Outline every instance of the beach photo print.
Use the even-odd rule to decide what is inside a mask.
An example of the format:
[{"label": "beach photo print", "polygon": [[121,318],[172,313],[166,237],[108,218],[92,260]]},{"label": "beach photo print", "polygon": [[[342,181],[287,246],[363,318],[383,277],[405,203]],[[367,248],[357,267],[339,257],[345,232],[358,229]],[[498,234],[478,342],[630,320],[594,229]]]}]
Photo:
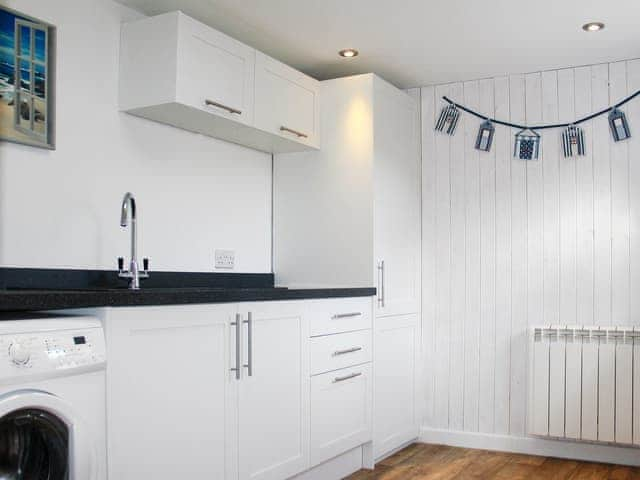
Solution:
[{"label": "beach photo print", "polygon": [[0,141],[7,141],[51,149],[55,148],[54,135],[54,91],[53,76],[54,70],[55,28],[46,23],[0,6]]}]

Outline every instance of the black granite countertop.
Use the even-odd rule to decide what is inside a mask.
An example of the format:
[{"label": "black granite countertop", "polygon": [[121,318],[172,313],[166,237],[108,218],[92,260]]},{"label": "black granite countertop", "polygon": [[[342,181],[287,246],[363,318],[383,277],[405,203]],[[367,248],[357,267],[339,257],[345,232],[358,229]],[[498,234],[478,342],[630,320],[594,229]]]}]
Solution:
[{"label": "black granite countertop", "polygon": [[124,289],[84,290],[0,290],[0,311],[36,311],[84,308],[138,306],[196,304],[239,302],[312,299],[372,296],[377,292],[374,288],[291,289],[285,288],[218,288],[214,289],[204,288],[152,288],[133,291]]},{"label": "black granite countertop", "polygon": [[0,312],[59,310],[84,308],[196,304],[265,301],[358,297],[375,296],[376,288],[313,288],[305,289],[273,287],[273,274],[235,274],[158,272],[154,281],[136,291],[129,290],[117,282],[117,273],[106,271],[97,271],[18,269],[2,268],[0,272]]}]

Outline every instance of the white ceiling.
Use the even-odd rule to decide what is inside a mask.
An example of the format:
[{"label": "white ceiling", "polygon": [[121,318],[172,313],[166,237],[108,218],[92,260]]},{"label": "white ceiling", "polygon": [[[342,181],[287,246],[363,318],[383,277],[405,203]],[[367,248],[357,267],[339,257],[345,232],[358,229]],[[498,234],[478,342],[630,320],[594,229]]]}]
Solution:
[{"label": "white ceiling", "polygon": [[[178,9],[254,47],[319,79],[327,79],[356,73],[375,72],[402,88],[515,73],[520,73],[640,57],[640,0],[361,0],[117,0],[147,14],[156,14]],[[603,21],[607,26],[602,32],[586,33],[580,27],[588,21]],[[341,59],[336,53],[347,46],[360,49],[360,56],[354,59]]]}]

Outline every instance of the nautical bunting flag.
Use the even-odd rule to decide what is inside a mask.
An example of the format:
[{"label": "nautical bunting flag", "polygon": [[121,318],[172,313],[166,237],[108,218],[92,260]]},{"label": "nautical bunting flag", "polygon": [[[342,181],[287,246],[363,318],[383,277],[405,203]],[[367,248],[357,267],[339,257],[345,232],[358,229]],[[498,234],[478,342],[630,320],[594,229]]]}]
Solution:
[{"label": "nautical bunting flag", "polygon": [[495,131],[495,128],[490,120],[487,120],[481,124],[476,140],[475,148],[478,150],[488,152],[490,151]]},{"label": "nautical bunting flag", "polygon": [[610,127],[614,140],[617,142],[627,139],[631,137],[629,126],[627,121],[626,116],[623,112],[616,108],[614,108],[609,115],[609,121]]},{"label": "nautical bunting flag", "polygon": [[449,106],[444,107],[435,126],[435,130],[438,131],[447,133],[449,135],[453,135],[455,131],[458,121],[460,114],[459,110],[452,104],[447,105]]},{"label": "nautical bunting flag", "polygon": [[537,160],[539,155],[540,143],[540,135],[536,132],[530,129],[523,129],[515,135],[514,153],[514,157],[523,160]]},{"label": "nautical bunting flag", "polygon": [[583,130],[581,128],[574,125],[570,125],[562,132],[562,142],[564,157],[566,158],[578,155],[579,156],[584,156],[586,152],[584,134]]}]

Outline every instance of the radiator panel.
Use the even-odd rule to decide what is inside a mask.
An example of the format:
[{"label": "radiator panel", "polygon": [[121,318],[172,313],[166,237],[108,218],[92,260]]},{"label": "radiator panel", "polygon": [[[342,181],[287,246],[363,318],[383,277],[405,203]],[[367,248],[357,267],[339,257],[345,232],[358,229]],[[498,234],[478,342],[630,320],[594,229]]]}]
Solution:
[{"label": "radiator panel", "polygon": [[627,327],[610,327],[551,326],[534,328],[531,335],[529,411],[529,433],[533,435],[627,445],[640,445],[640,330]]}]

